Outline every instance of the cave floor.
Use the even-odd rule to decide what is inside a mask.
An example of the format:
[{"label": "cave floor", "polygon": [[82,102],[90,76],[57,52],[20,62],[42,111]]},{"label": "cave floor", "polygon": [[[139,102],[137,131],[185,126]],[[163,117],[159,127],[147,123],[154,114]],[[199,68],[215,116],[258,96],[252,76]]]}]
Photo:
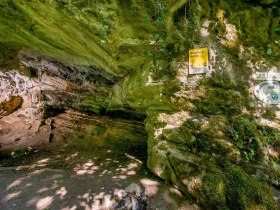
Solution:
[{"label": "cave floor", "polygon": [[102,198],[107,195],[113,195],[114,191],[124,189],[134,182],[145,189],[145,193],[149,200],[148,209],[164,209],[168,210],[183,209],[199,209],[198,205],[192,204],[175,188],[153,176],[145,167],[145,155],[134,152],[125,152],[106,147],[86,147],[82,144],[72,141],[71,143],[55,142],[51,144],[42,150],[36,150],[26,155],[15,158],[1,158],[0,163],[0,210],[33,209],[61,209],[65,210],[82,209],[102,209]]}]

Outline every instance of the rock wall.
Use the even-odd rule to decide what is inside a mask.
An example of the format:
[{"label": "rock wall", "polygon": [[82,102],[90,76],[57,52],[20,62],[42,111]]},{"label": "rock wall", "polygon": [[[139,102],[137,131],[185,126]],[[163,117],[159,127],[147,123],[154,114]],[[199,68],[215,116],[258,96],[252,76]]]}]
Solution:
[{"label": "rock wall", "polygon": [[[22,69],[0,72],[0,150],[1,154],[8,154],[16,150],[24,150],[27,148],[34,150],[53,142],[66,141],[77,138],[87,140],[89,146],[97,146],[120,147],[128,151],[132,150],[145,151],[147,134],[144,129],[144,125],[138,119],[134,120],[128,117],[122,117],[125,119],[114,119],[120,114],[113,112],[104,113],[109,103],[109,98],[110,90],[115,82],[113,78],[97,69],[90,67],[67,65],[63,63],[43,58],[33,54],[26,54],[19,52],[17,58]],[[25,75],[20,70],[25,70]]]},{"label": "rock wall", "polygon": [[[0,15],[1,69],[5,70],[14,69],[30,75],[30,72],[48,72],[56,75],[57,79],[70,82],[65,95],[71,95],[72,99],[57,98],[53,101],[71,102],[60,106],[66,109],[73,109],[98,114],[107,114],[140,120],[146,118],[145,123],[148,134],[148,168],[163,179],[175,185],[184,192],[192,196],[206,209],[276,209],[275,203],[271,194],[270,185],[279,186],[280,177],[279,154],[280,139],[279,126],[279,106],[260,103],[254,96],[254,87],[257,83],[251,76],[256,72],[279,72],[280,60],[280,17],[279,0],[258,1],[242,0],[235,1],[225,0],[181,0],[177,1],[165,0],[156,0],[142,1],[138,0],[82,1],[41,1],[37,0],[16,2],[9,1],[0,1]],[[209,47],[210,66],[208,73],[201,75],[188,75],[188,50],[197,47]],[[37,55],[32,59],[25,59],[26,55],[33,55]],[[56,82],[50,79],[49,86]],[[56,107],[54,102],[48,106]]]}]

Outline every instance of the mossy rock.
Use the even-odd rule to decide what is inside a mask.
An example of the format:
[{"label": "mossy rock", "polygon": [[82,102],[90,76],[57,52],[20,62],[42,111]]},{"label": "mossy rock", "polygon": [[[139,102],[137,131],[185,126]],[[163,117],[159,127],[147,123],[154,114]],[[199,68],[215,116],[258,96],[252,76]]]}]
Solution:
[{"label": "mossy rock", "polygon": [[228,209],[232,210],[239,209],[247,210],[260,209],[277,209],[275,200],[273,198],[271,188],[264,182],[257,180],[244,172],[241,168],[234,166],[227,165],[224,169],[215,169],[215,165],[209,170],[203,178],[200,193],[202,193],[201,197],[203,204],[208,209]]},{"label": "mossy rock", "polygon": [[231,167],[225,169],[227,179],[226,190],[227,204],[230,209],[255,209],[257,205],[259,209],[276,209],[276,204],[273,198],[271,190],[267,185],[267,184],[259,180],[256,180],[237,167]]},{"label": "mossy rock", "polygon": [[0,115],[4,116],[8,115],[12,113],[20,108],[21,108],[23,101],[22,97],[18,96],[11,96],[10,99],[1,103],[0,104]]},{"label": "mossy rock", "polygon": [[203,177],[202,182],[202,188],[201,186],[202,195],[205,199],[206,204],[209,209],[227,209],[226,204],[226,197],[225,193],[226,187],[225,185],[223,176],[219,173],[218,172],[214,173],[209,172]]}]

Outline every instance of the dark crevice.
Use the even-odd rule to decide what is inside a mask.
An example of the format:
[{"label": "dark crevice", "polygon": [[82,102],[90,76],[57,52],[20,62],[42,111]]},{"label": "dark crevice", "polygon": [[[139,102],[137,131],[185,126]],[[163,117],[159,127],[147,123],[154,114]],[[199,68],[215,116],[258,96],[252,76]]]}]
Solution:
[{"label": "dark crevice", "polygon": [[80,85],[85,82],[89,82],[93,84],[112,87],[111,86],[118,82],[119,78],[113,75],[108,73],[103,69],[99,67],[91,65],[91,66],[68,65],[59,61],[53,60],[49,58],[44,57],[33,56],[22,54],[21,59],[25,61],[37,61],[35,62],[29,62],[29,68],[37,69],[41,69],[41,71],[49,73],[67,81],[74,82],[72,83]]},{"label": "dark crevice", "polygon": [[63,108],[59,108],[50,106],[46,106],[44,110],[43,117],[45,119],[52,117],[54,117],[59,115],[65,112],[67,110]]},{"label": "dark crevice", "polygon": [[49,143],[52,143],[53,142],[54,134],[50,134],[49,139]]},{"label": "dark crevice", "polygon": [[186,146],[186,143],[182,143],[175,141],[173,141],[169,139],[167,140],[165,141],[167,141],[178,146]]},{"label": "dark crevice", "polygon": [[148,117],[144,114],[138,113],[132,110],[108,110],[110,111],[106,111],[105,115],[110,117],[113,118],[125,119],[129,120],[142,121],[142,122]]},{"label": "dark crevice", "polygon": [[171,169],[175,175],[177,180],[179,181],[180,179],[177,173],[175,168],[174,168],[170,159],[170,155],[168,153],[167,158],[167,159]]}]

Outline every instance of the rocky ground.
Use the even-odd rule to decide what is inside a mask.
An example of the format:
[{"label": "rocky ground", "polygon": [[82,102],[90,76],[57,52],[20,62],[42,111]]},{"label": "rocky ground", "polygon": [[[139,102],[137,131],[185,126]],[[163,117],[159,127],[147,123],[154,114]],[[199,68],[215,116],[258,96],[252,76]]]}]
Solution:
[{"label": "rocky ground", "polygon": [[2,158],[0,162],[0,209],[7,210],[26,209],[72,209],[105,209],[113,199],[115,195],[124,190],[132,184],[137,185],[142,187],[148,202],[148,209],[164,209],[168,210],[181,209],[200,209],[197,205],[193,204],[189,201],[175,188],[154,177],[145,167],[145,154],[134,151],[121,152],[111,148],[96,146],[89,147],[88,142],[80,139],[65,143],[52,143],[47,149],[34,151],[16,158]]}]

